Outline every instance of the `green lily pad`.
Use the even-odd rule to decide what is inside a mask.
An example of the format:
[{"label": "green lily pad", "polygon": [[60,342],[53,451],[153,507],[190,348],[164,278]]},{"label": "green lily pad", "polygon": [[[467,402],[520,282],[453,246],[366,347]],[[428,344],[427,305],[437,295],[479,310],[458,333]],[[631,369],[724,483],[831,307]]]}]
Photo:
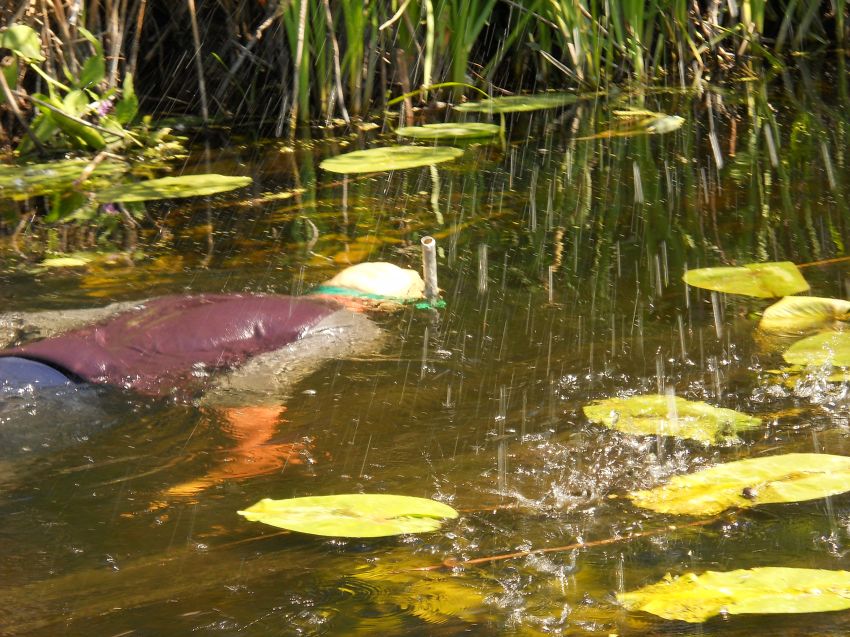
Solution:
[{"label": "green lily pad", "polygon": [[273,526],[303,533],[339,537],[376,537],[433,531],[439,528],[444,520],[458,517],[457,511],[445,504],[432,500],[408,496],[377,494],[345,494],[343,495],[306,497],[283,500],[264,499],[245,510],[237,512],[251,521],[259,521]]},{"label": "green lily pad", "polygon": [[251,177],[229,176],[213,174],[173,176],[131,183],[119,184],[97,191],[94,197],[99,201],[104,203],[117,202],[138,202],[187,197],[209,195],[230,191],[249,185],[253,181]]},{"label": "green lily pad", "polygon": [[850,457],[810,453],[795,453],[736,461],[711,467],[691,474],[673,477],[667,484],[648,490],[632,492],[628,496],[635,505],[661,513],[669,514],[703,516],[714,515],[730,508],[748,508],[763,504],[797,502],[827,497],[850,490]]},{"label": "green lily pad", "polygon": [[850,332],[825,332],[810,336],[795,343],[782,355],[786,362],[795,365],[830,365],[838,367],[850,367]]},{"label": "green lily pad", "polygon": [[425,166],[450,161],[462,156],[463,150],[452,147],[392,146],[350,152],[326,159],[320,163],[320,167],[331,172],[348,174],[389,171]]},{"label": "green lily pad", "polygon": [[736,432],[761,426],[761,419],[729,409],[714,407],[704,402],[690,401],[682,398],[655,394],[600,400],[583,407],[584,414],[591,421],[625,433],[641,435],[664,435],[710,443],[722,441],[739,442]]},{"label": "green lily pad", "polygon": [[697,623],[703,622],[716,615],[810,613],[842,610],[850,608],[850,571],[777,567],[762,567],[724,572],[707,571],[701,574],[686,573],[678,577],[667,576],[661,581],[630,592],[616,594],[618,602],[630,610],[647,612],[666,619]]},{"label": "green lily pad", "polygon": [[[72,159],[45,163],[16,165],[0,165],[0,198],[19,200],[31,197],[65,191],[80,177],[91,162],[86,160]],[[97,183],[98,179],[114,178],[127,171],[127,165],[121,162],[105,161],[98,164],[87,178],[87,182]]]},{"label": "green lily pad", "polygon": [[403,127],[396,130],[397,135],[421,139],[435,140],[448,139],[464,139],[492,137],[499,133],[500,127],[494,124],[471,122],[473,123],[440,123],[428,124],[421,126]]},{"label": "green lily pad", "polygon": [[580,97],[575,93],[553,92],[525,95],[519,95],[496,97],[476,102],[471,102],[454,106],[455,110],[463,112],[504,113],[524,112],[562,107],[577,102]]},{"label": "green lily pad", "polygon": [[744,295],[762,298],[782,297],[809,290],[809,285],[792,262],[768,262],[764,263],[747,264],[740,267],[716,267],[696,269],[687,271],[683,278],[687,284],[695,287],[727,293]]},{"label": "green lily pad", "polygon": [[760,329],[766,332],[785,334],[801,334],[814,330],[830,327],[841,321],[849,320],[850,316],[850,301],[840,299],[800,296],[787,296],[765,310],[759,325]]}]

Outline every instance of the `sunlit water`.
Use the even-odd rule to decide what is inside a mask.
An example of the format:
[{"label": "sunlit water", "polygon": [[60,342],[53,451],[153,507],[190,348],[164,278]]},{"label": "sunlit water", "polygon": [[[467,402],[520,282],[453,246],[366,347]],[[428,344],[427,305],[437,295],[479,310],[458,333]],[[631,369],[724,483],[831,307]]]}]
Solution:
[{"label": "sunlit water", "polygon": [[[540,113],[507,117],[508,143],[470,145],[459,163],[345,180],[317,168],[324,156],[394,139],[374,131],[287,148],[276,142],[195,151],[187,170],[254,176],[253,192],[150,207],[162,227],[145,231],[139,264],[62,272],[34,272],[7,253],[0,292],[4,309],[24,310],[81,307],[183,291],[300,293],[350,262],[381,259],[417,268],[419,237],[431,233],[440,245],[440,280],[447,306],[436,312],[412,310],[378,320],[392,336],[382,355],[324,365],[292,392],[272,444],[294,451],[285,467],[187,492],[181,488],[231,462],[236,442],[220,412],[87,389],[54,400],[22,395],[2,406],[0,628],[2,634],[139,635],[499,635],[841,635],[850,630],[850,613],[715,618],[702,626],[666,621],[618,608],[613,596],[673,574],[763,566],[850,569],[850,497],[762,508],[701,525],[636,509],[619,495],[713,463],[794,450],[850,455],[850,416],[843,386],[810,379],[795,387],[769,372],[782,366],[781,349],[754,338],[757,315],[769,302],[687,290],[680,279],[686,267],[787,259],[801,264],[843,256],[847,240],[847,101],[817,92],[805,71],[766,87],[754,82],[703,95],[662,93],[631,103],[686,117],[685,127],[666,135],[576,141],[607,128],[609,103],[585,104],[564,114]],[[235,514],[259,499],[349,492],[392,493],[438,498],[462,512],[436,533],[371,540],[338,540],[278,532]],[[594,398],[644,392],[668,392],[761,416],[765,424],[739,445],[710,447],[680,440],[630,437],[586,422],[580,407]],[[414,568],[540,548],[603,540],[649,531],[641,538],[463,567],[417,572]],[[804,268],[815,295],[844,297],[847,262]],[[295,190],[291,198],[260,202],[261,193]]]}]

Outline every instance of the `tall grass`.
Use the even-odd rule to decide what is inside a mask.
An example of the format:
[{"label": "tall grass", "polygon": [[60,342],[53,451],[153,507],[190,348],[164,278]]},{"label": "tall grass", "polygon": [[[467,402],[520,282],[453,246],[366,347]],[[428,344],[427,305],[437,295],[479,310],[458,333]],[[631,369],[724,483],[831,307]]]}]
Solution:
[{"label": "tall grass", "polygon": [[[126,71],[134,72],[146,112],[209,112],[209,118],[264,125],[281,136],[312,120],[348,119],[382,107],[391,95],[447,81],[474,84],[488,92],[516,92],[549,86],[581,89],[605,87],[621,81],[687,83],[701,73],[746,67],[766,56],[775,66],[793,52],[841,45],[845,42],[847,0],[707,0],[699,3],[688,0],[182,0],[55,0],[38,6],[30,0],[18,0],[16,7],[0,16],[0,27],[23,21],[41,32],[48,69],[55,75],[79,73],[79,61],[89,45],[76,30],[83,25],[103,42],[109,68],[105,81],[114,86]],[[29,91],[45,91],[40,79],[32,75],[21,84]],[[433,91],[422,91],[422,100],[439,96]]]}]

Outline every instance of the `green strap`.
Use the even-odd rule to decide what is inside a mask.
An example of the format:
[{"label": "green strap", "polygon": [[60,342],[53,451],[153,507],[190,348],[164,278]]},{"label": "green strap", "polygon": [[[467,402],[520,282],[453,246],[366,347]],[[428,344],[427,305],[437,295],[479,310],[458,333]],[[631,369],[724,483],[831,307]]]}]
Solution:
[{"label": "green strap", "polygon": [[407,299],[364,292],[348,288],[335,286],[321,285],[308,292],[308,294],[322,294],[334,296],[344,296],[369,299],[374,300],[385,300],[392,301],[403,304],[412,304],[417,309],[443,308],[447,305],[444,300],[438,298],[435,302],[424,301],[420,299]]}]

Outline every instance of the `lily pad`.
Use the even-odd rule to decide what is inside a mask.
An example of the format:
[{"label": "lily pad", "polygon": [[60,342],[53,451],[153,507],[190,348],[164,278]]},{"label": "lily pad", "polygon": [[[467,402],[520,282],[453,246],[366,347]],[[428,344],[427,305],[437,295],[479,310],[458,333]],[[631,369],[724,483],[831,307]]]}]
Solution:
[{"label": "lily pad", "polygon": [[199,174],[154,179],[132,183],[117,184],[99,191],[95,193],[95,198],[102,203],[118,202],[138,202],[216,194],[229,191],[249,185],[253,181],[251,177],[229,176],[214,174]]},{"label": "lily pad", "polygon": [[500,126],[493,124],[472,122],[470,123],[440,123],[428,124],[421,126],[403,127],[396,130],[397,135],[421,139],[437,140],[446,139],[466,139],[491,137],[499,134]]},{"label": "lily pad", "polygon": [[93,260],[89,257],[71,256],[63,256],[61,257],[55,257],[44,259],[39,265],[44,267],[59,268],[85,267]]},{"label": "lily pad", "polygon": [[450,161],[462,156],[463,150],[452,147],[392,146],[350,152],[326,159],[319,166],[327,171],[347,174],[390,171],[425,166]]},{"label": "lily pad", "polygon": [[809,286],[795,265],[790,262],[768,262],[744,265],[740,267],[716,267],[696,269],[687,271],[683,278],[687,284],[695,287],[733,294],[737,294],[763,298],[783,297],[808,290]]},{"label": "lily pad", "polygon": [[687,400],[679,397],[653,394],[601,400],[583,407],[584,414],[591,421],[625,433],[641,435],[664,435],[710,443],[722,441],[738,442],[737,431],[755,428],[761,425],[760,419],[729,409],[715,407],[703,402]]},{"label": "lily pad", "polygon": [[810,453],[795,453],[736,461],[711,467],[691,474],[673,477],[667,484],[652,489],[633,492],[628,496],[635,505],[661,513],[669,514],[703,516],[714,515],[730,508],[748,508],[763,504],[797,502],[827,497],[850,490],[850,457]]},{"label": "lily pad", "polygon": [[577,102],[579,98],[578,94],[561,92],[553,92],[525,95],[519,95],[496,97],[476,102],[471,102],[454,106],[455,110],[465,112],[502,113],[524,112],[562,107]]},{"label": "lily pad", "polygon": [[840,299],[800,296],[787,296],[766,309],[758,327],[765,332],[784,334],[802,334],[813,330],[830,327],[841,321],[849,320],[850,316],[850,301]]},{"label": "lily pad", "polygon": [[245,510],[237,512],[251,521],[258,521],[281,528],[304,533],[337,537],[377,537],[433,531],[439,528],[444,520],[458,517],[457,511],[447,505],[433,500],[407,496],[379,494],[345,494],[341,495],[305,497],[282,500],[264,499]]},{"label": "lily pad", "polygon": [[617,601],[629,610],[647,612],[666,619],[697,623],[703,622],[716,615],[810,613],[842,610],[850,608],[850,571],[778,567],[762,567],[724,572],[708,571],[701,574],[686,573],[678,577],[667,576],[659,582],[633,591],[617,594]]},{"label": "lily pad", "polygon": [[[81,177],[91,161],[73,159],[45,163],[16,165],[0,165],[0,198],[18,200],[67,190],[77,180]],[[98,179],[114,178],[128,170],[127,165],[121,162],[105,161],[98,164],[86,179],[96,184]]]},{"label": "lily pad", "polygon": [[850,332],[825,332],[810,336],[794,343],[783,355],[784,360],[790,364],[807,366],[814,365],[830,365],[838,367],[850,367]]}]

